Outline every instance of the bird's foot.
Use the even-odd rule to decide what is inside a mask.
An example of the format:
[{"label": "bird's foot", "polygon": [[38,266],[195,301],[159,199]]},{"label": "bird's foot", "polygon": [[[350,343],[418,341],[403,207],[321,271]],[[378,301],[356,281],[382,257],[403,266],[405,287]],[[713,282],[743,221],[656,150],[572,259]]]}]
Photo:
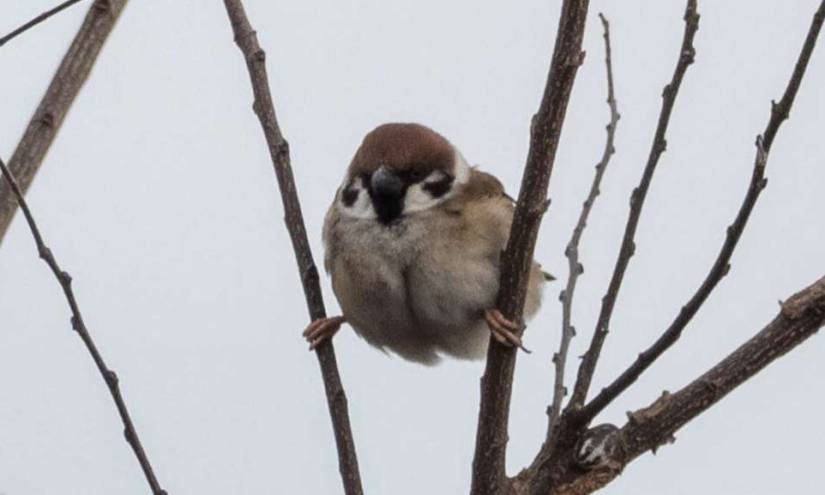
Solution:
[{"label": "bird's foot", "polygon": [[522,329],[519,325],[505,318],[501,312],[496,308],[484,310],[484,318],[487,323],[493,338],[503,345],[510,347],[516,346],[527,353],[531,353],[523,344],[521,338],[515,333]]},{"label": "bird's foot", "polygon": [[320,318],[313,321],[307,326],[302,335],[309,343],[309,351],[313,350],[324,341],[333,337],[340,328],[341,324],[347,320],[342,316]]}]

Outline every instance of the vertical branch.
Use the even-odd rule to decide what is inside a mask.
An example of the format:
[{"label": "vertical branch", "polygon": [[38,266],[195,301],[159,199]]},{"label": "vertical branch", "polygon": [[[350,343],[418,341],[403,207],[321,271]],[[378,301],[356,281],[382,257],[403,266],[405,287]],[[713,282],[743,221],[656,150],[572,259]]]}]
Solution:
[{"label": "vertical branch", "polygon": [[569,271],[567,284],[560,296],[562,304],[562,332],[559,350],[553,357],[555,368],[554,392],[549,415],[548,435],[551,436],[558,419],[567,390],[564,383],[564,374],[570,343],[575,334],[575,330],[571,322],[572,314],[572,304],[578,279],[583,272],[583,267],[579,260],[579,244],[593,206],[600,192],[600,185],[608,164],[615,151],[614,143],[617,124],[620,117],[615,99],[609,27],[609,21],[600,12],[599,17],[603,27],[603,36],[605,47],[605,57],[607,85],[607,102],[610,113],[610,120],[606,127],[606,141],[602,156],[596,167],[596,172],[588,195],[586,199],[570,240],[565,250]]},{"label": "vertical branch", "polygon": [[696,0],[688,0],[684,16],[685,29],[678,60],[671,82],[665,87],[662,96],[663,100],[658,122],[648,160],[641,181],[631,194],[630,211],[618,257],[607,292],[602,300],[602,304],[596,327],[589,347],[580,366],[572,397],[568,406],[571,409],[578,409],[584,402],[593,377],[601,349],[608,333],[611,317],[628,264],[635,251],[635,235],[647,193],[660,157],[666,148],[666,134],[672,112],[681,83],[688,67],[693,63],[695,55],[693,40],[698,27],[699,17]]},{"label": "vertical branch", "polygon": [[767,184],[765,172],[771,146],[782,122],[787,119],[799,88],[825,18],[825,0],[823,0],[815,15],[787,86],[779,103],[772,102],[770,118],[763,134],[756,138],[756,153],[751,180],[742,204],[732,224],[728,227],[725,240],[718,255],[705,279],[692,297],[682,308],[671,324],[651,346],[640,354],[631,366],[627,369],[581,410],[582,421],[588,421],[594,417],[630,386],[660,356],[678,340],[684,329],[699,310],[719,282],[726,276],[730,269],[730,260],[758,199]]},{"label": "vertical branch", "polygon": [[[581,47],[589,0],[564,0],[562,7],[552,60],[541,104],[532,121],[530,146],[508,243],[502,255],[500,285],[497,305],[506,317],[517,322],[521,322],[528,277],[541,219],[547,206],[547,191],[568,102],[577,71],[583,59]],[[515,365],[515,350],[499,345],[491,338],[485,372],[481,380],[481,398],[472,476],[472,495],[501,494],[507,482],[505,466],[507,430],[513,373]]]},{"label": "vertical branch", "polygon": [[52,252],[46,245],[24,198],[22,190],[9,169],[0,158],[0,170],[15,198],[23,212],[26,220],[36,243],[39,255],[49,267],[61,286],[72,313],[71,326],[79,335],[95,363],[100,374],[107,386],[123,423],[125,439],[131,447],[141,467],[154,495],[167,495],[159,483],[143,447],[125,403],[119,385],[119,380],[115,372],[107,366],[88,330],[84,321],[72,287],[72,276],[60,267]]},{"label": "vertical branch", "polygon": [[[128,0],[95,0],[88,12],[79,30],[62,60],[47,90],[26,129],[8,164],[9,169],[18,181],[22,192],[27,191],[42,163],[69,109],[89,75],[101,49]],[[7,184],[0,182],[0,243],[3,238],[17,209],[17,203]]]},{"label": "vertical branch", "polygon": [[[284,208],[286,225],[289,232],[299,270],[310,318],[315,320],[326,316],[318,274],[309,245],[290,162],[289,147],[280,130],[270,92],[265,62],[265,53],[258,43],[256,34],[249,22],[241,0],[224,0],[236,43],[244,56],[252,85],[254,96],[253,109],[261,124],[270,153],[280,190]],[[346,495],[359,495],[363,493],[348,412],[347,400],[339,375],[332,341],[328,339],[315,349],[320,366],[337,446],[340,471]]]}]

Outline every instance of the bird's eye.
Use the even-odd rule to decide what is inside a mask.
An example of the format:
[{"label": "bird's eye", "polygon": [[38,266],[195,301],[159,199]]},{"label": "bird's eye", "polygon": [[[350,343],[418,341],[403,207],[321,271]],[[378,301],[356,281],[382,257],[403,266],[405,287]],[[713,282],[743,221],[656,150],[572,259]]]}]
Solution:
[{"label": "bird's eye", "polygon": [[424,190],[428,191],[433,198],[438,198],[446,194],[451,189],[454,179],[451,175],[445,175],[437,180],[432,182],[425,182],[423,186]]},{"label": "bird's eye", "polygon": [[409,180],[413,182],[418,182],[424,179],[425,175],[423,171],[419,169],[410,169],[412,170],[408,170],[406,174]]}]

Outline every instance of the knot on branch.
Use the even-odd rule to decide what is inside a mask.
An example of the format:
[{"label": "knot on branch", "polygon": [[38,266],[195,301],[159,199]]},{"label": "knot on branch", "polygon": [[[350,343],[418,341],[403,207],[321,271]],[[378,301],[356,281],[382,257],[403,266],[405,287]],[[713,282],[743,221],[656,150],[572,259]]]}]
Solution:
[{"label": "knot on branch", "polygon": [[786,318],[793,320],[799,319],[811,310],[818,315],[825,317],[825,277],[822,277],[809,287],[793,295],[786,301],[781,304],[781,314]]},{"label": "knot on branch", "polygon": [[56,119],[54,112],[50,110],[46,110],[38,117],[38,122],[42,125],[47,128],[53,129],[55,127]]},{"label": "knot on branch", "polygon": [[99,14],[108,14],[112,9],[111,0],[96,0],[93,5],[93,9]]},{"label": "knot on branch", "polygon": [[108,385],[113,388],[117,387],[119,383],[119,379],[117,375],[114,371],[110,370],[106,370],[105,374],[105,378]]},{"label": "knot on branch", "polygon": [[618,428],[611,424],[602,424],[587,430],[577,442],[574,453],[574,461],[578,467],[587,470],[606,468],[612,470],[621,471],[625,462],[625,451]]},{"label": "knot on branch", "polygon": [[669,403],[671,399],[671,394],[665,390],[659,398],[651,405],[633,412],[628,412],[627,416],[630,423],[637,426],[655,418]]}]

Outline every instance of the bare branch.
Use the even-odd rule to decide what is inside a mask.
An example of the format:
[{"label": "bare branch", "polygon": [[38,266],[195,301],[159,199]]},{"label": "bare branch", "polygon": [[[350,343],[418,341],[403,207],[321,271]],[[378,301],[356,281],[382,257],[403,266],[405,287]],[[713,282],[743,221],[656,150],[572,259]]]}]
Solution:
[{"label": "bare branch", "polygon": [[[9,169],[18,181],[23,192],[27,191],[42,163],[67,113],[87,78],[103,45],[126,4],[128,0],[94,0],[79,30],[62,60],[47,90],[26,129],[8,164]],[[13,194],[5,183],[0,183],[0,243],[3,238],[17,209],[17,203]]]},{"label": "bare branch", "polygon": [[0,169],[20,207],[23,211],[26,220],[36,243],[39,255],[49,267],[61,286],[72,313],[71,326],[79,335],[91,356],[113,399],[124,426],[124,434],[136,457],[141,467],[154,495],[165,495],[166,493],[161,487],[154,472],[137,433],[120,390],[118,377],[114,371],[107,366],[88,330],[84,321],[72,287],[72,278],[69,273],[61,269],[52,252],[46,245],[23,195],[22,191],[11,172],[4,162],[0,158]]},{"label": "bare branch", "polygon": [[[500,285],[497,306],[507,318],[520,323],[522,317],[527,281],[541,219],[546,208],[547,191],[569,98],[578,68],[583,60],[581,45],[589,3],[587,0],[564,0],[562,7],[552,60],[541,104],[532,121],[530,147],[507,246],[502,255]],[[515,351],[498,344],[491,338],[485,372],[481,381],[481,399],[473,469],[471,494],[477,495],[502,493],[508,483],[505,470],[507,431],[512,380],[515,363]]]},{"label": "bare branch", "polygon": [[681,390],[673,394],[663,395],[654,408],[649,407],[630,414],[628,423],[620,430],[628,461],[672,438],[673,433],[724,397],[734,389],[758,373],[770,363],[788,352],[814,334],[825,324],[825,276],[813,284],[794,295],[783,304],[779,314],[764,329],[703,375]]},{"label": "bare branch", "polygon": [[[254,95],[253,108],[261,124],[267,143],[279,186],[285,213],[285,221],[292,242],[311,320],[315,320],[326,316],[318,274],[308,241],[300,205],[292,172],[288,144],[280,130],[271,96],[265,62],[265,53],[258,43],[256,34],[249,22],[241,0],[223,0],[232,26],[235,40],[245,59]],[[363,493],[348,412],[347,399],[341,382],[331,338],[316,347],[316,355],[320,365],[335,436],[339,460],[339,467],[346,495],[359,495]]]},{"label": "bare branch", "polygon": [[772,111],[764,134],[756,139],[757,148],[753,172],[746,195],[734,221],[728,228],[726,237],[721,249],[709,273],[694,295],[682,309],[668,328],[652,345],[638,356],[634,363],[581,410],[580,417],[586,423],[593,418],[625,390],[662,354],[678,340],[684,329],[706,300],[715,287],[729,271],[731,258],[760,194],[767,184],[767,180],[764,176],[771,144],[781,124],[788,116],[809,61],[825,16],[825,0],[815,15],[792,75],[780,102],[772,104]]},{"label": "bare branch", "polygon": [[599,17],[604,27],[605,59],[607,78],[607,102],[610,112],[610,120],[606,127],[606,141],[602,156],[596,167],[594,178],[571,238],[565,250],[565,254],[568,260],[569,275],[566,286],[560,296],[562,304],[562,332],[559,350],[553,357],[555,368],[554,394],[549,412],[549,421],[548,434],[550,438],[559,416],[564,398],[567,392],[564,382],[564,374],[570,343],[575,334],[575,330],[571,322],[572,312],[572,304],[578,278],[583,272],[583,267],[579,260],[579,244],[593,206],[600,192],[600,186],[604,173],[615,150],[614,144],[616,127],[620,117],[615,99],[610,39],[609,22],[601,12]]},{"label": "bare branch", "polygon": [[573,394],[568,408],[572,410],[581,406],[584,402],[596,367],[600,352],[609,330],[609,325],[626,269],[635,251],[635,236],[645,199],[660,157],[666,148],[666,133],[679,88],[688,67],[693,63],[695,55],[693,40],[698,27],[699,17],[697,10],[696,0],[688,0],[684,17],[685,23],[684,37],[680,49],[678,62],[671,81],[664,89],[662,106],[648,160],[641,181],[631,194],[630,211],[618,257],[607,292],[602,300],[602,304],[596,327],[589,347],[579,368]]},{"label": "bare branch", "polygon": [[82,0],[67,0],[55,7],[42,13],[14,30],[6,35],[0,38],[0,48],[9,41],[33,27],[43,22],[52,16],[73,5],[81,1]]},{"label": "bare branch", "polygon": [[[628,422],[620,429],[611,426],[611,433],[603,439],[603,444],[616,446],[598,460],[598,464],[589,467],[568,470],[558,483],[558,489],[546,492],[555,495],[584,495],[597,490],[619,475],[624,466],[648,450],[654,451],[661,446],[674,441],[674,433],[694,418],[711,407],[740,385],[758,373],[776,359],[784,355],[813,335],[825,324],[825,276],[813,284],[799,292],[782,305],[780,313],[763,329],[752,338],[700,377],[676,393],[665,392],[649,406],[628,414]],[[596,429],[605,429],[606,424],[586,432],[586,436]]]}]

